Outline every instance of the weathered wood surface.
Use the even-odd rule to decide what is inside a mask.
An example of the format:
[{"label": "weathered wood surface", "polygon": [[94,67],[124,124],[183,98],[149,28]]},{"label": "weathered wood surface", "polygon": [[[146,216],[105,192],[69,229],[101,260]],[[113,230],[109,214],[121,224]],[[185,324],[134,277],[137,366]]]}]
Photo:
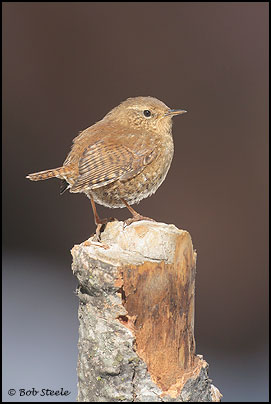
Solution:
[{"label": "weathered wood surface", "polygon": [[201,356],[195,354],[194,327],[194,307],[196,256],[189,233],[178,229],[173,225],[141,220],[125,227],[123,222],[110,222],[102,234],[103,247],[90,238],[87,242],[77,245],[72,249],[73,261],[73,272],[78,277],[79,316],[78,401],[101,402],[135,401],[139,402],[156,401],[220,401],[221,395],[208,378],[208,365]]}]

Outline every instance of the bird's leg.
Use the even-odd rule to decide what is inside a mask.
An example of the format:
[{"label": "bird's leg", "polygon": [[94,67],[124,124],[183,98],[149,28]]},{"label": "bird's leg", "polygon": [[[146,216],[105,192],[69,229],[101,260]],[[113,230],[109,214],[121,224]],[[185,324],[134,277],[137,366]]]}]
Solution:
[{"label": "bird's leg", "polygon": [[133,217],[126,220],[125,221],[124,223],[128,226],[130,224],[136,221],[144,220],[155,221],[155,220],[148,217],[143,216],[141,215],[137,212],[122,198],[120,198],[121,200],[132,214],[133,216]]},{"label": "bird's leg", "polygon": [[102,219],[101,220],[97,212],[95,203],[93,198],[90,194],[89,196],[91,203],[94,216],[94,220],[97,227],[96,228],[96,237],[97,241],[101,241],[101,233],[102,227],[108,223],[109,221],[113,221],[117,219],[113,218],[106,219],[108,218]]},{"label": "bird's leg", "polygon": [[104,224],[105,222],[103,221],[107,219],[101,220],[97,212],[95,203],[93,198],[92,197],[91,195],[90,198],[91,203],[94,216],[94,220],[96,225],[100,224]]}]

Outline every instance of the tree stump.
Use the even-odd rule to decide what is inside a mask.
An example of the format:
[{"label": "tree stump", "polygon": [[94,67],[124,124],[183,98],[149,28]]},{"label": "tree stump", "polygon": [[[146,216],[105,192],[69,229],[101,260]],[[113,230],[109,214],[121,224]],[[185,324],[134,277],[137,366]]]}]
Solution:
[{"label": "tree stump", "polygon": [[220,401],[221,395],[208,378],[208,365],[201,355],[195,355],[194,324],[194,309],[196,256],[189,233],[178,229],[173,225],[147,221],[135,222],[125,227],[124,223],[116,221],[108,223],[102,235],[102,244],[93,242],[93,237],[72,249],[73,262],[72,269],[79,282],[77,292],[79,299],[79,318],[78,401],[101,402],[188,401],[192,402],[213,401]]}]

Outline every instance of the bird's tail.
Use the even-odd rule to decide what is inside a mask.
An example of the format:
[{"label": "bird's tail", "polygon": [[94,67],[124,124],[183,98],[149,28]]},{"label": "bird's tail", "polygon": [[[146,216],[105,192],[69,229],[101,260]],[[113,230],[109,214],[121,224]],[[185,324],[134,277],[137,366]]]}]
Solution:
[{"label": "bird's tail", "polygon": [[38,181],[56,177],[62,179],[66,177],[64,176],[70,172],[70,167],[68,166],[63,166],[61,167],[38,172],[36,173],[32,173],[26,176],[26,178],[30,179],[32,181]]}]

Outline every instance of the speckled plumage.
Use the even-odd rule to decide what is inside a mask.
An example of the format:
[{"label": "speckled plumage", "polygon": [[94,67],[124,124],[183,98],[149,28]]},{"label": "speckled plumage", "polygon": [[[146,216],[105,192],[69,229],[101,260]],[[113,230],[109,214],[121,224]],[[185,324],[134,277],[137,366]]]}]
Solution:
[{"label": "speckled plumage", "polygon": [[[94,202],[112,208],[123,207],[137,203],[154,193],[164,180],[171,164],[174,149],[172,135],[172,116],[186,112],[182,110],[172,110],[156,98],[150,97],[129,98],[113,109],[101,120],[83,131],[74,139],[71,150],[62,166],[56,169],[43,171],[38,173],[30,174],[27,178],[34,181],[55,177],[67,181],[67,188],[73,193],[83,192]],[[96,211],[94,211],[96,223],[98,219]]]}]

